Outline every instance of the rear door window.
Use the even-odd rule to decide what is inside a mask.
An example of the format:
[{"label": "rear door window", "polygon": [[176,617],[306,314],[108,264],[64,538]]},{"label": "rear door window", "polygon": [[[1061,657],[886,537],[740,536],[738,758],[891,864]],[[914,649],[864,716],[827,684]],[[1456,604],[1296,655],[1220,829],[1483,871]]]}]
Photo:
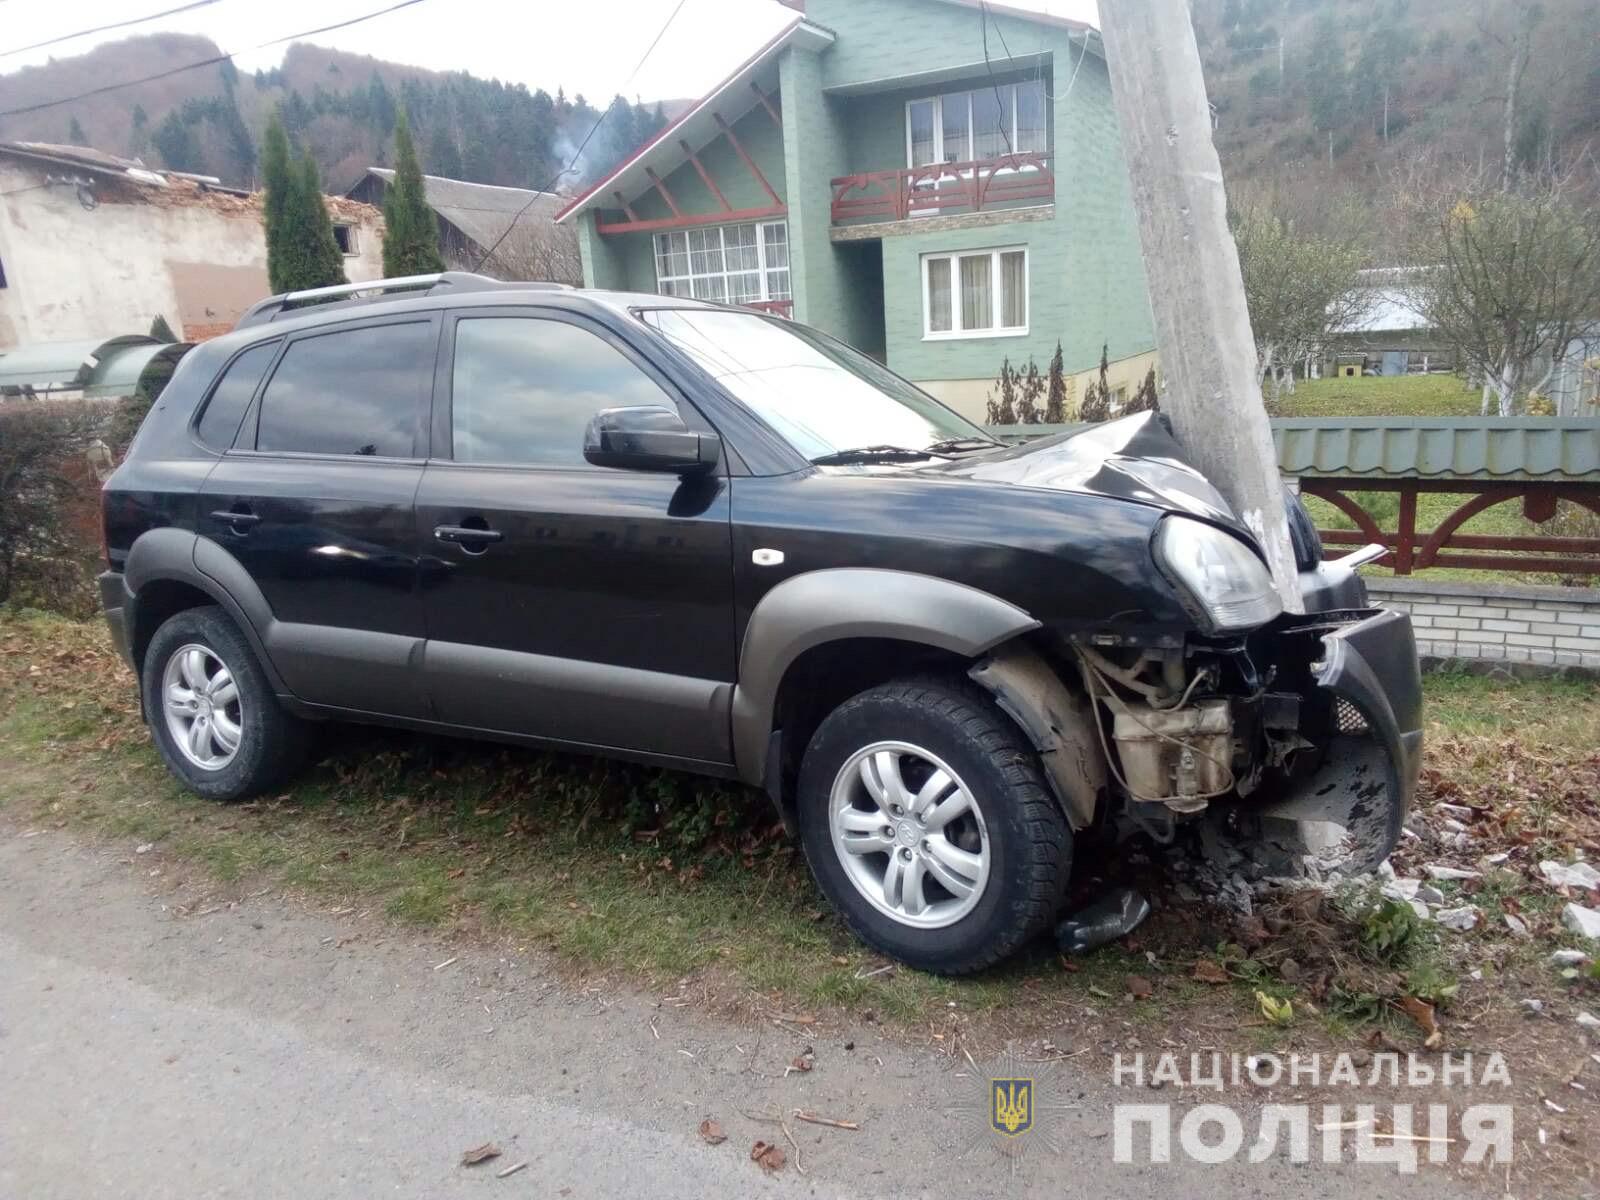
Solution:
[{"label": "rear door window", "polygon": [[586,328],[556,319],[513,317],[472,317],[457,321],[452,378],[452,448],[454,461],[591,469],[583,457],[584,430],[592,417],[603,409],[627,406],[662,406],[677,412],[677,403],[621,350]]},{"label": "rear door window", "polygon": [[196,433],[202,442],[216,450],[227,450],[234,445],[241,422],[259,384],[280,344],[277,340],[248,348],[231,362],[214,388],[196,426]]},{"label": "rear door window", "polygon": [[416,455],[416,431],[431,389],[437,337],[432,321],[424,320],[333,331],[291,341],[268,383],[261,401],[256,447],[260,451],[408,458]]}]

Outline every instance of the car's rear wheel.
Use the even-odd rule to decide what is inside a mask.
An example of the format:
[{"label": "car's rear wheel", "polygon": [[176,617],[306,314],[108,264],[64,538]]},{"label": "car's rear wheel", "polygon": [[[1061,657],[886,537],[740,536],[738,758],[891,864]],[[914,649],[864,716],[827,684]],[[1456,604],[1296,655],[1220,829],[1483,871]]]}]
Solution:
[{"label": "car's rear wheel", "polygon": [[798,806],[804,848],[816,880],[855,933],[874,947],[917,968],[943,973],[966,973],[998,962],[1047,925],[1062,894],[1071,856],[1071,832],[1047,789],[1035,753],[1012,722],[978,691],[963,681],[910,680],[885,684],[847,700],[821,723],[805,754],[800,775]]},{"label": "car's rear wheel", "polygon": [[181,611],[165,621],[153,636],[144,656],[142,685],[146,718],[157,746],[170,770],[191,790],[209,799],[230,800],[245,798],[274,787],[302,764],[309,742],[305,724],[282,710],[246,639],[220,607],[208,606]]}]

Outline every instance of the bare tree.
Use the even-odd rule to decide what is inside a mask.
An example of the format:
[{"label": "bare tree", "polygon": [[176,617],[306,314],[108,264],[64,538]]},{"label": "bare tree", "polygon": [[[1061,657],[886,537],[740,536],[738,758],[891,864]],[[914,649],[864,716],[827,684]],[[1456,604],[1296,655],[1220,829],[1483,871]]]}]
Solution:
[{"label": "bare tree", "polygon": [[509,232],[480,270],[495,278],[518,281],[548,281],[581,285],[583,276],[576,232],[572,226],[558,226],[547,220],[521,221]]},{"label": "bare tree", "polygon": [[1293,364],[1320,349],[1331,331],[1354,324],[1369,308],[1370,293],[1358,285],[1366,257],[1360,226],[1347,211],[1315,221],[1308,216],[1284,212],[1294,205],[1283,192],[1246,193],[1235,210],[1232,223],[1256,347],[1258,387],[1271,380],[1274,401],[1282,389],[1293,390]]},{"label": "bare tree", "polygon": [[1510,191],[1516,172],[1516,142],[1519,98],[1524,77],[1531,60],[1534,31],[1543,17],[1542,5],[1521,0],[1502,0],[1494,12],[1487,8],[1480,12],[1478,27],[1484,37],[1498,47],[1505,60],[1506,79],[1504,92],[1501,97],[1503,120],[1503,157],[1500,186],[1502,191]]},{"label": "bare tree", "polygon": [[1441,172],[1430,179],[1415,171],[1401,200],[1412,208],[1411,263],[1417,268],[1410,302],[1430,327],[1459,347],[1469,370],[1483,380],[1483,411],[1488,414],[1492,399],[1500,416],[1510,416],[1527,390],[1533,364],[1543,356],[1558,365],[1576,341],[1600,319],[1600,214],[1592,200],[1594,164],[1587,158],[1561,169],[1549,166],[1522,171],[1509,191],[1494,185],[1482,171]]}]

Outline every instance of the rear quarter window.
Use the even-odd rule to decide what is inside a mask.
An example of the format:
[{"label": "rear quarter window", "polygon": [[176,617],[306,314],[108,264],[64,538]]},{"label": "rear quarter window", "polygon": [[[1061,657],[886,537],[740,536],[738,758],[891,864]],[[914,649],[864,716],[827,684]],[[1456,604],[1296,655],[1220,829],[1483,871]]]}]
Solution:
[{"label": "rear quarter window", "polygon": [[196,434],[203,443],[216,450],[225,451],[235,444],[241,422],[259,384],[280,344],[275,340],[248,349],[237,356],[225,369],[204,406],[196,427]]}]

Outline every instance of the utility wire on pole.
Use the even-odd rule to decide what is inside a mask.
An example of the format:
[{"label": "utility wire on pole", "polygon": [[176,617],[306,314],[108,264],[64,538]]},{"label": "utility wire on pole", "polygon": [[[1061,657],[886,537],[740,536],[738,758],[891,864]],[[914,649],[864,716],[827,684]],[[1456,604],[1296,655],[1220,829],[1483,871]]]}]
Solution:
[{"label": "utility wire on pole", "polygon": [[1187,0],[1115,0],[1101,6],[1102,31],[1115,105],[1128,164],[1161,362],[1168,384],[1161,403],[1196,467],[1212,481],[1260,543],[1286,611],[1304,611],[1270,426],[1254,379],[1255,350],[1236,247],[1226,224],[1226,201],[1219,159],[1212,140],[1208,99]]},{"label": "utility wire on pole", "polygon": [[215,4],[220,0],[193,0],[188,3],[156,13],[77,31],[0,52],[0,57],[5,57],[66,42],[91,35],[125,28]]},{"label": "utility wire on pole", "polygon": [[[242,49],[189,63],[137,79],[101,86],[72,96],[1,111],[0,117],[15,116],[44,110],[77,102],[84,99],[167,78],[189,71],[231,60],[235,54],[246,52]],[[271,39],[246,49],[259,50],[304,38],[353,26],[417,4],[423,0],[400,0],[389,6],[324,26]]]}]

